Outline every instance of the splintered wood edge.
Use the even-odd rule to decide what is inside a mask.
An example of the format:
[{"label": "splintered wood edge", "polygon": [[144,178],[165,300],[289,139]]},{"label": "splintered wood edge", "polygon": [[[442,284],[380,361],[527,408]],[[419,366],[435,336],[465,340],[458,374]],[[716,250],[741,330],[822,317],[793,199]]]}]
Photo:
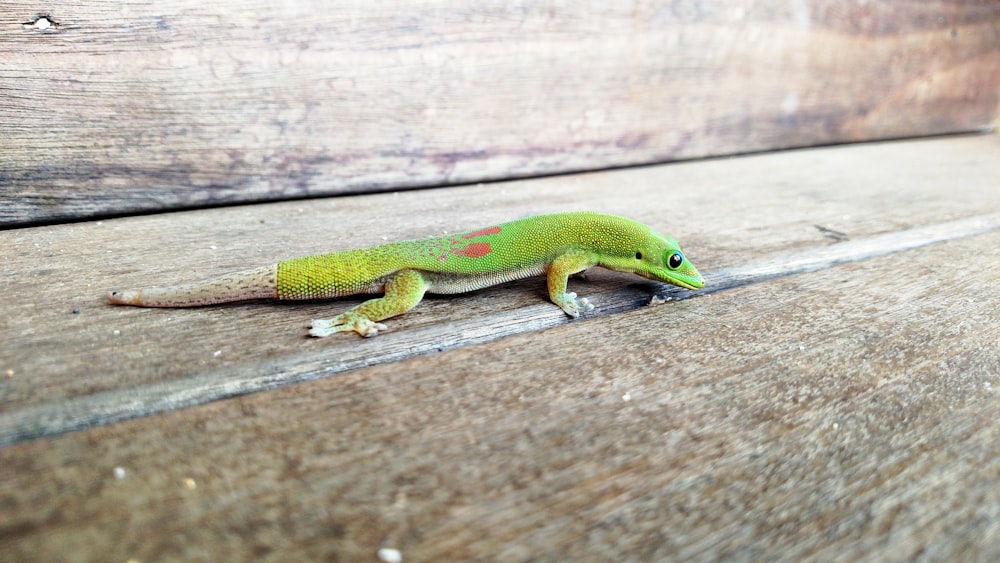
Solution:
[{"label": "splintered wood edge", "polygon": [[[49,402],[0,415],[0,447],[144,416],[331,376],[355,369],[486,342],[582,320],[570,320],[558,309],[547,303],[538,303],[489,316],[389,333],[370,339],[355,339],[331,358],[330,350],[320,342],[318,351],[265,361],[153,384]],[[694,292],[660,284],[654,295],[636,285],[598,292],[594,296],[597,307],[586,319],[640,308],[653,303],[686,299],[738,287],[825,269],[909,250],[937,243],[986,233],[1000,228],[1000,213],[977,216],[854,240],[842,240],[827,246],[773,255],[732,267],[705,272],[706,288]]]}]

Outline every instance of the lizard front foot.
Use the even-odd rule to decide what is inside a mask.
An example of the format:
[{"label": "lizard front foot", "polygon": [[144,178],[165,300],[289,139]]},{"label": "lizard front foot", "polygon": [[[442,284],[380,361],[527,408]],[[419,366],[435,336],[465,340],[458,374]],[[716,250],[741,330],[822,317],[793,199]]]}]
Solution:
[{"label": "lizard front foot", "polygon": [[562,299],[557,303],[564,311],[568,315],[575,318],[594,309],[594,305],[590,303],[588,299],[584,298],[578,298],[574,292],[563,293]]},{"label": "lizard front foot", "polygon": [[364,316],[355,312],[349,311],[339,315],[332,319],[320,319],[312,321],[309,334],[314,337],[327,337],[337,332],[354,331],[365,337],[371,337],[377,335],[380,331],[384,331],[387,327],[383,324],[375,322]]}]

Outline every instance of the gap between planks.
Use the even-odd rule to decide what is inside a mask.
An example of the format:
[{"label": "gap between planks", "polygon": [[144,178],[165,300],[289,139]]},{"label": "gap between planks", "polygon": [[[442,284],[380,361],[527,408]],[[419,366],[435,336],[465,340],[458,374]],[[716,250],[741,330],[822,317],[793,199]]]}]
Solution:
[{"label": "gap between planks", "polygon": [[[505,337],[552,327],[571,321],[558,309],[546,301],[506,312],[500,317],[485,317],[385,334],[372,339],[358,339],[338,350],[338,358],[332,358],[328,340],[319,340],[316,352],[245,364],[240,366],[137,387],[54,401],[0,414],[0,447],[247,394],[334,375],[354,369],[495,340]],[[705,272],[706,288],[696,291],[689,291],[658,283],[652,297],[646,285],[632,285],[593,294],[598,308],[586,317],[591,318],[641,308],[653,301],[686,299],[768,280],[821,270],[1000,229],[1000,213],[977,216],[854,240],[841,240],[828,246],[772,255],[731,267]]]}]

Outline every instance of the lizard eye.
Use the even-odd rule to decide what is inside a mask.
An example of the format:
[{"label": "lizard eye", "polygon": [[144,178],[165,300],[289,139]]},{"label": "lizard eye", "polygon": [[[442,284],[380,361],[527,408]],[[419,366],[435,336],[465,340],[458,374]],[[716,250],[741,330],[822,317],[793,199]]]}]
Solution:
[{"label": "lizard eye", "polygon": [[638,260],[642,260],[643,256],[642,252],[636,252],[635,257]]},{"label": "lizard eye", "polygon": [[684,259],[683,255],[679,252],[673,252],[668,259],[667,264],[670,269],[674,270],[680,267],[683,263]]}]

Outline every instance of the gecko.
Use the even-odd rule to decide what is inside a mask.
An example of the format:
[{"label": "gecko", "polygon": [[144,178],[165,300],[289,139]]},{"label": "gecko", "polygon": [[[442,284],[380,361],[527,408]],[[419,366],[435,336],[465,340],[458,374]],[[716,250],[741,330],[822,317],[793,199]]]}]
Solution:
[{"label": "gecko", "polygon": [[381,293],[381,297],[370,299],[330,319],[312,320],[309,335],[322,338],[343,331],[354,331],[367,338],[387,329],[380,321],[403,314],[415,307],[426,293],[454,294],[467,292],[530,276],[546,275],[549,299],[573,319],[594,309],[592,303],[567,290],[568,278],[596,266],[694,290],[704,286],[703,277],[684,255],[676,241],[639,222],[615,215],[581,211],[539,215],[451,235],[389,243],[367,248],[300,257],[195,283],[108,292],[107,297],[112,304],[146,307],[189,307],[255,299],[304,300]]}]

